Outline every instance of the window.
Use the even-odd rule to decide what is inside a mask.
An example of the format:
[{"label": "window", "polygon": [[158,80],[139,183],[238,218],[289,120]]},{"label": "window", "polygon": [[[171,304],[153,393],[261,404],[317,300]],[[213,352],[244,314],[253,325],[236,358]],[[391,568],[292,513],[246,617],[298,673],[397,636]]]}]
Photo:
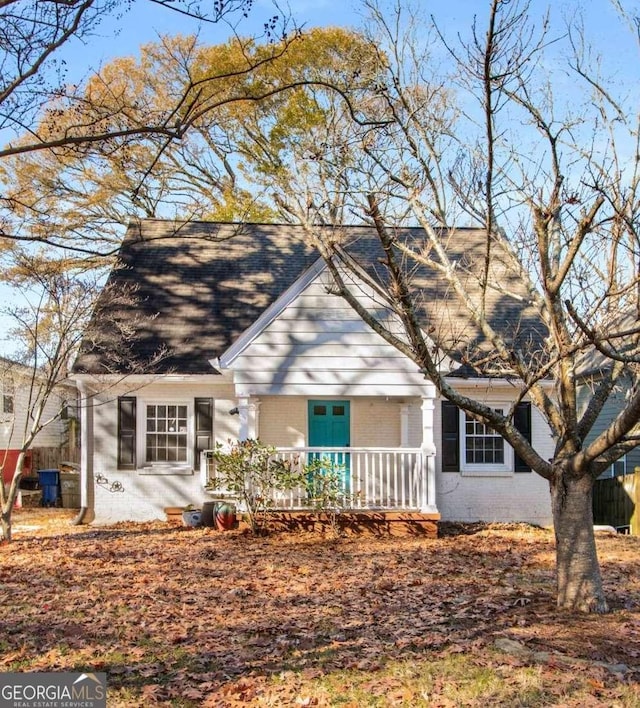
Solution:
[{"label": "window", "polygon": [[499,434],[492,430],[485,424],[480,422],[465,414],[465,453],[464,457],[466,465],[503,465],[505,460],[505,445],[504,440]]},{"label": "window", "polygon": [[13,395],[8,393],[4,393],[2,399],[3,397],[3,414],[14,414],[14,400]]},{"label": "window", "polygon": [[186,404],[147,404],[146,409],[145,461],[149,463],[164,462],[187,462],[188,450],[188,408]]},{"label": "window", "polygon": [[2,395],[2,413],[8,415],[14,415],[14,390],[13,381],[9,378],[5,378],[2,383],[1,387]]},{"label": "window", "polygon": [[626,455],[624,455],[617,460],[606,470],[597,478],[599,479],[604,479],[622,476],[626,475]]},{"label": "window", "polygon": [[140,401],[134,396],[123,396],[118,399],[118,433],[117,450],[118,470],[137,470],[149,474],[186,474],[199,467],[202,452],[213,447],[213,398],[196,398],[191,401]]},{"label": "window", "polygon": [[611,475],[613,477],[620,476],[624,476],[626,473],[626,454],[613,463],[610,469]]},{"label": "window", "polygon": [[[471,474],[504,476],[513,472],[519,473],[531,471],[524,461],[518,456],[502,437],[485,424],[477,421],[446,400],[442,404],[442,418],[441,463],[443,472],[459,472]],[[530,443],[531,440],[531,403],[523,402],[516,406],[513,419],[515,426]],[[500,412],[504,409],[494,408]]]}]

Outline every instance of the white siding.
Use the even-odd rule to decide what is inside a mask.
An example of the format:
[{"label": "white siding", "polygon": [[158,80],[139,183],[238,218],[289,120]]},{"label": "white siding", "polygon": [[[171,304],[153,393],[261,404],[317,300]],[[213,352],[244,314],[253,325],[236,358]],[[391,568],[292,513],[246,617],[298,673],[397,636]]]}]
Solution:
[{"label": "white siding", "polygon": [[[0,450],[19,449],[25,436],[25,426],[29,425],[28,417],[29,413],[29,387],[17,385],[13,393],[14,399],[14,415],[0,413]],[[45,427],[36,437],[32,447],[58,447],[66,441],[65,422],[60,419],[59,414],[65,394],[55,392],[48,400],[44,410],[43,421],[55,418],[52,422]],[[75,393],[70,389],[66,398],[71,401],[75,400]]]},{"label": "white siding", "polygon": [[[261,396],[277,394],[282,395],[354,397],[363,396],[419,396],[425,387],[425,379],[414,363],[385,341],[363,322],[342,298],[327,292],[327,274],[323,273],[313,282],[260,333],[231,364],[238,392]],[[375,301],[373,292],[362,287],[362,302],[371,310],[377,310],[381,319],[389,321],[389,314],[381,304]]]}]

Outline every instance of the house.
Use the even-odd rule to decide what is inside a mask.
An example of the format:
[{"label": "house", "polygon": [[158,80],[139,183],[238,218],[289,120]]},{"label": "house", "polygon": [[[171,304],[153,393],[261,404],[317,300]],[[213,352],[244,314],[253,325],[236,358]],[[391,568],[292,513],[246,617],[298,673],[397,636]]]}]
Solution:
[{"label": "house", "polygon": [[[602,377],[610,371],[611,361],[600,352],[596,350],[588,350],[576,366],[579,375],[578,398],[578,410],[580,414],[584,413],[596,387],[601,383]],[[627,371],[622,375],[621,379],[609,394],[602,411],[596,420],[586,439],[587,444],[591,442],[604,432],[610,424],[621,412],[625,407],[629,393],[633,390],[633,380]],[[640,468],[640,445],[628,452],[615,462],[599,476],[600,480],[632,474],[636,468]],[[637,323],[637,316],[633,313],[624,315],[622,322],[616,320],[611,326],[611,332],[620,329],[632,329]]]},{"label": "house", "polygon": [[[130,225],[104,292],[126,291],[130,296],[117,306],[106,296],[100,302],[73,369],[82,399],[82,505],[97,523],[164,518],[164,508],[205,501],[208,470],[206,451],[231,440],[257,438],[293,458],[331,451],[347,469],[351,507],[379,512],[412,511],[429,518],[465,521],[522,521],[551,524],[548,484],[524,465],[502,438],[442,400],[415,364],[365,324],[342,298],[334,294],[326,266],[296,226],[143,220]],[[437,343],[443,368],[454,385],[499,407],[510,406],[515,392],[510,382],[494,375],[474,376],[457,359],[461,347],[468,347],[475,334],[450,303],[442,284],[432,277],[420,283],[433,316],[441,319],[445,335]],[[384,298],[384,274],[378,266],[379,246],[372,228],[354,226],[335,230],[362,270],[362,278],[351,278],[361,302],[393,327],[395,320]],[[515,419],[541,455],[550,457],[554,448],[548,428],[537,410],[524,400]],[[521,309],[496,296],[493,316],[516,337],[532,336]],[[460,228],[448,244],[461,260],[483,246],[481,231]],[[279,499],[279,507],[297,506],[299,499]],[[505,271],[495,277],[510,278],[517,288],[517,277]],[[407,238],[418,234],[405,228]]]},{"label": "house", "polygon": [[[38,399],[41,378],[33,368],[0,356],[0,464],[2,468],[2,477],[5,484],[11,481],[15,473],[16,464],[25,433],[31,423],[30,414]],[[56,386],[54,391],[48,398],[44,407],[43,421],[52,420],[35,437],[33,444],[27,454],[24,473],[34,472],[44,464],[48,465],[54,459],[56,467],[62,460],[68,461],[73,455],[73,451],[76,447],[76,432],[70,411],[75,413],[76,399],[75,385],[69,383]]]}]

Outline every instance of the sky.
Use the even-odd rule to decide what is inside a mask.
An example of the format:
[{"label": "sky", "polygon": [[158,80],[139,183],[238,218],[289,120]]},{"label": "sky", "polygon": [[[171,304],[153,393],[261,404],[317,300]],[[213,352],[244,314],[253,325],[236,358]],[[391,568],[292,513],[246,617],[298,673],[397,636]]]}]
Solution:
[{"label": "sky", "polygon": [[[90,43],[86,44],[76,42],[69,52],[74,66],[80,73],[116,56],[135,54],[141,44],[155,40],[160,34],[191,33],[199,30],[193,21],[148,0],[134,0],[130,10],[120,17],[112,17],[98,28]],[[357,26],[362,23],[363,11],[359,0],[290,0],[280,5],[286,15],[287,9],[298,25],[307,27],[336,25],[341,26]],[[603,42],[613,41],[609,46],[615,47],[616,26],[612,0],[531,0],[532,15],[541,15],[550,4],[557,19],[567,13],[573,17],[578,7],[585,15],[587,26],[596,32]],[[489,0],[413,0],[415,6],[437,18],[441,27],[453,34],[464,27],[468,27],[475,16],[484,17]],[[249,33],[260,29],[263,19],[275,13],[272,0],[255,0],[249,18],[241,20],[239,27],[240,33]],[[218,43],[229,37],[229,28],[225,23],[203,26],[199,31],[203,42]],[[624,5],[637,8],[638,0],[622,0]],[[382,6],[395,4],[381,0]],[[206,4],[214,0],[202,0]]]},{"label": "sky", "polygon": [[[61,55],[67,61],[69,81],[78,82],[105,63],[119,56],[136,55],[141,44],[155,41],[163,34],[187,34],[198,33],[202,42],[213,44],[223,42],[231,36],[230,27],[224,23],[199,26],[194,22],[149,0],[133,0],[127,13],[105,19],[87,40],[70,42]],[[637,56],[621,48],[618,35],[619,29],[611,0],[551,0],[554,19],[559,20],[565,15],[574,16],[577,7],[584,13],[586,28],[598,39],[600,46],[615,47],[614,57],[618,63],[620,75],[624,79],[628,67],[638,67]],[[289,0],[288,9],[298,26],[306,27],[335,25],[356,27],[362,24],[363,13],[361,4],[355,0]],[[414,4],[428,14],[434,14],[439,25],[450,39],[455,40],[456,33],[470,26],[476,13],[482,26],[489,0],[414,0]],[[249,18],[242,20],[238,30],[241,34],[259,33],[266,18],[274,14],[274,7],[270,0],[255,0]],[[8,321],[0,315],[0,355],[11,356],[15,350],[15,343],[7,334]],[[531,0],[532,16],[541,15],[549,4],[546,0]],[[0,284],[0,309],[10,301],[10,291]],[[638,9],[639,0],[622,0],[627,7]],[[637,86],[637,75],[634,74],[633,86]],[[214,0],[202,0],[205,4]],[[385,0],[379,2],[384,7]]]}]

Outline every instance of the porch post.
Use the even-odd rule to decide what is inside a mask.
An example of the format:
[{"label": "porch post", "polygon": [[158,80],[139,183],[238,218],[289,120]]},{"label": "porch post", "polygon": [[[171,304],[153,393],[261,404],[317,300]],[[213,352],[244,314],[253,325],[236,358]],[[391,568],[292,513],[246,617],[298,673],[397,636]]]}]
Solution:
[{"label": "porch post", "polygon": [[423,457],[424,472],[426,473],[426,483],[423,487],[424,493],[421,506],[423,512],[437,512],[436,497],[435,468],[435,460],[436,448],[434,434],[434,417],[436,390],[434,384],[426,384],[426,395],[422,397],[422,441],[421,446]]},{"label": "porch post", "polygon": [[240,397],[238,407],[240,423],[240,427],[239,434],[240,440],[257,439],[259,436],[259,413],[260,401],[256,399],[251,399],[248,397]]}]

